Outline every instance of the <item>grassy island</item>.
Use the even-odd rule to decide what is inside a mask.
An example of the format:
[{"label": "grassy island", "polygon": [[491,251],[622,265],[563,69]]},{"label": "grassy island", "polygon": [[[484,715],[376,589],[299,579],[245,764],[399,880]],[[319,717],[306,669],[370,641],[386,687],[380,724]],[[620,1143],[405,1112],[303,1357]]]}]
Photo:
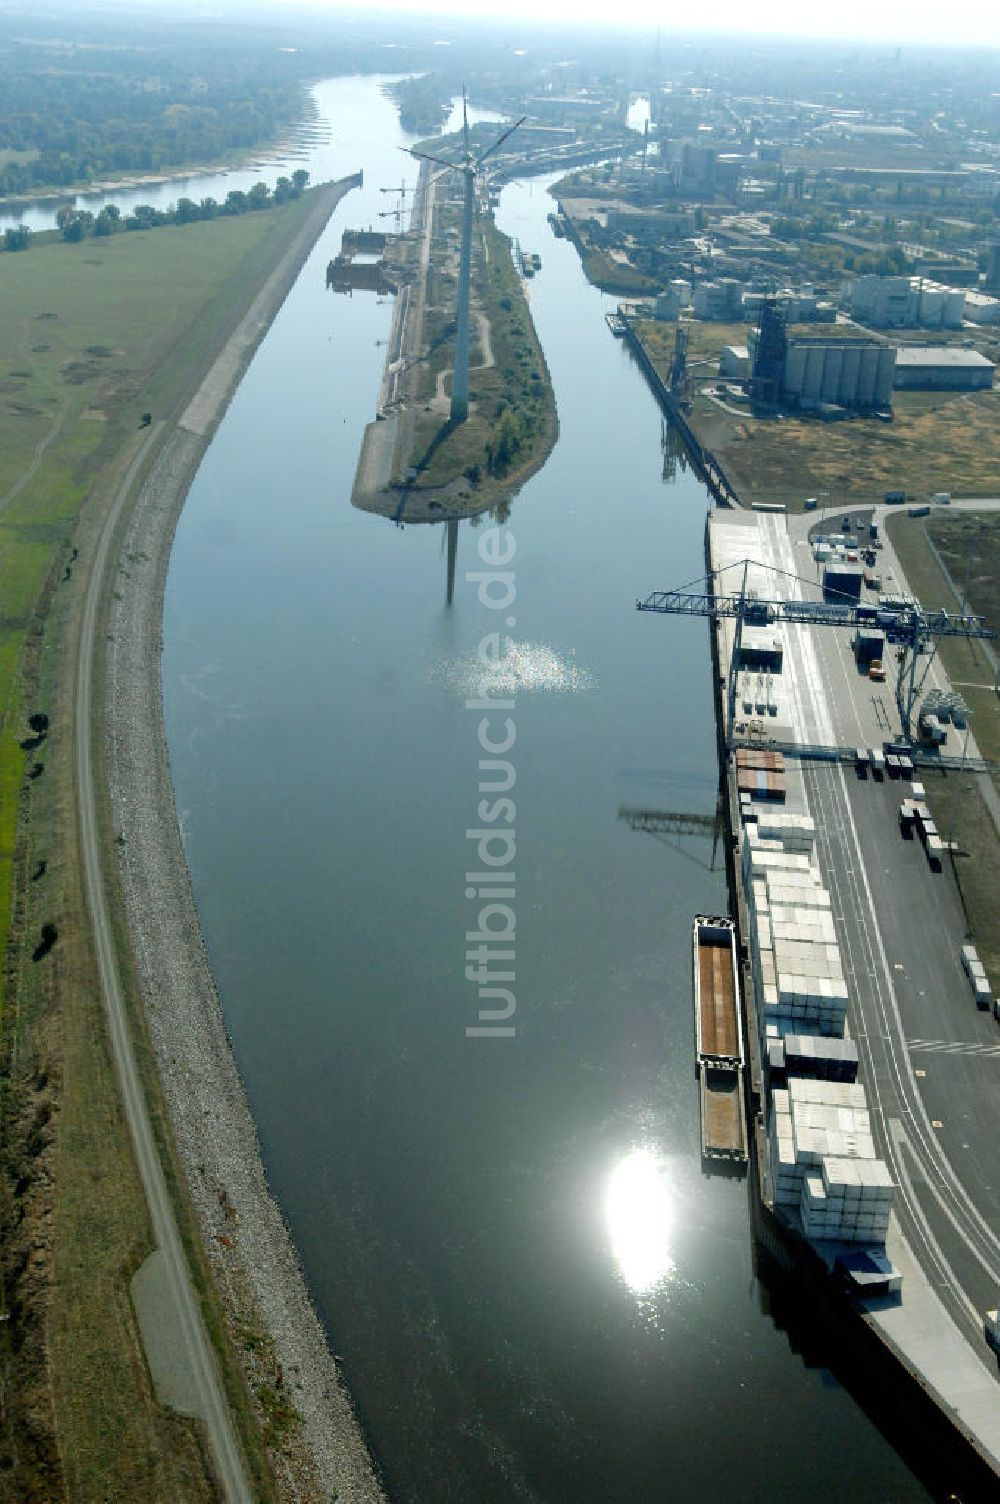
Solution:
[{"label": "grassy island", "polygon": [[479,514],[504,503],[544,462],[558,437],[555,398],[519,270],[515,266],[510,239],[501,233],[487,210],[474,221],[471,290],[470,408],[466,421],[457,425],[449,419],[461,213],[459,202],[446,197],[446,182],[425,189],[414,227],[391,248],[390,259],[403,288],[397,303],[377,419],[366,431],[353,497],[356,506],[401,520],[430,522]]}]

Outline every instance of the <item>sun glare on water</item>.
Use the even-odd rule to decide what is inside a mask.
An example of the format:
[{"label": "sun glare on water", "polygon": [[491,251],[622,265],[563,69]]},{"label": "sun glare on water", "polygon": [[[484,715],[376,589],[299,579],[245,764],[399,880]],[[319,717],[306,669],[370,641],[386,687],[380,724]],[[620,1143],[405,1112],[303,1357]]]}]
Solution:
[{"label": "sun glare on water", "polygon": [[670,1251],[670,1235],[675,1221],[670,1187],[665,1176],[663,1164],[653,1152],[644,1148],[636,1148],[613,1169],[608,1185],[605,1207],[613,1257],[623,1282],[636,1294],[647,1295],[675,1270]]},{"label": "sun glare on water", "polygon": [[560,652],[550,644],[539,642],[535,643],[506,638],[496,659],[483,660],[477,652],[436,664],[431,677],[467,697],[511,698],[519,695],[549,693],[570,694],[594,688],[597,682],[591,673],[577,664],[571,654]]}]

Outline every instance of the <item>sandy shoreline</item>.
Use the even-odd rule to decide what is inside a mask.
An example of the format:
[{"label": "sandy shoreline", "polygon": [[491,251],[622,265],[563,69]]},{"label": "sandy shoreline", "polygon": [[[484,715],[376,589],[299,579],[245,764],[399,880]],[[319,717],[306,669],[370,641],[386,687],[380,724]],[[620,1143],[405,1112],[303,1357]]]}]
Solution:
[{"label": "sandy shoreline", "polygon": [[116,574],[110,579],[105,720],[108,773],[120,878],[148,1027],[180,1159],[233,1341],[255,1393],[265,1390],[296,1409],[303,1421],[270,1453],[282,1499],[372,1504],[385,1498],[356,1417],[310,1297],[288,1229],[267,1185],[257,1134],[230,1044],[202,937],[177,821],[163,721],[161,670],[163,595],[173,536],[190,484],[220,418],[260,342],[351,179],[328,188],[217,357],[177,426],[170,429],[136,499],[123,537]]}]

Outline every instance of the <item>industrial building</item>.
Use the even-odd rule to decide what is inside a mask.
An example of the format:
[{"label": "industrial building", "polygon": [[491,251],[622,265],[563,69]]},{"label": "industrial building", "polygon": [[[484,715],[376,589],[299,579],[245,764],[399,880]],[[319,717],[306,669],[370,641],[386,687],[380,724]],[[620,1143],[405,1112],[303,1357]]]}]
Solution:
[{"label": "industrial building", "polygon": [[858,321],[882,328],[960,328],[965,316],[966,294],[963,289],[949,287],[917,277],[866,275],[854,279],[846,285],[845,297],[851,316]]},{"label": "industrial building", "polygon": [[808,323],[827,316],[833,322],[834,311],[829,304],[821,304],[813,287],[805,283],[801,288],[782,288],[775,292],[748,292],[743,298],[744,320],[749,321],[758,320],[765,302],[773,302],[782,310],[787,324]]},{"label": "industrial building", "polygon": [[897,352],[893,348],[873,339],[829,339],[818,336],[788,338],[781,389],[781,398],[805,408],[834,404],[861,410],[884,409],[890,406]]},{"label": "industrial building", "polygon": [[987,291],[1000,293],[1000,242],[992,242],[987,248],[987,261],[984,284]]},{"label": "industrial building", "polygon": [[967,319],[975,323],[993,325],[1000,324],[1000,297],[992,296],[988,293],[969,291],[966,295],[966,306],[965,315]]},{"label": "industrial building", "polygon": [[691,142],[683,142],[681,150],[677,174],[677,186],[681,192],[711,192],[715,185],[717,158],[717,152],[711,147]]},{"label": "industrial building", "polygon": [[733,278],[724,278],[717,281],[702,282],[693,291],[693,311],[695,316],[701,319],[728,322],[740,322],[743,318],[743,305],[744,287]]},{"label": "industrial building", "polygon": [[615,203],[608,206],[605,213],[605,222],[608,229],[644,241],[691,235],[696,231],[696,216],[692,210],[641,209],[631,205]]},{"label": "industrial building", "polygon": [[719,375],[724,379],[734,381],[742,381],[747,379],[750,373],[749,348],[745,345],[726,345],[721,349],[719,361]]},{"label": "industrial building", "polygon": [[980,390],[992,388],[995,366],[985,357],[971,349],[936,346],[904,346],[897,350],[893,385],[896,390]]}]

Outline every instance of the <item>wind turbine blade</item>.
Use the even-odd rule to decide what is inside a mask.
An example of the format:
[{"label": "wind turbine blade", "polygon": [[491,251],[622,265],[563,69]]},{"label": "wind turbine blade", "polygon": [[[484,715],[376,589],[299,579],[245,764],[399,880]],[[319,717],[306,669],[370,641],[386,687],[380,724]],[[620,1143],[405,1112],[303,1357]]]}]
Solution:
[{"label": "wind turbine blade", "polygon": [[480,165],[488,155],[497,150],[502,143],[511,136],[516,129],[526,120],[527,116],[522,116],[489,147],[476,159],[476,166]]},{"label": "wind turbine blade", "polygon": [[416,158],[436,163],[446,168],[453,170],[462,170],[463,164],[459,162],[449,161],[436,156],[418,151],[414,148],[399,147],[399,149]]}]

